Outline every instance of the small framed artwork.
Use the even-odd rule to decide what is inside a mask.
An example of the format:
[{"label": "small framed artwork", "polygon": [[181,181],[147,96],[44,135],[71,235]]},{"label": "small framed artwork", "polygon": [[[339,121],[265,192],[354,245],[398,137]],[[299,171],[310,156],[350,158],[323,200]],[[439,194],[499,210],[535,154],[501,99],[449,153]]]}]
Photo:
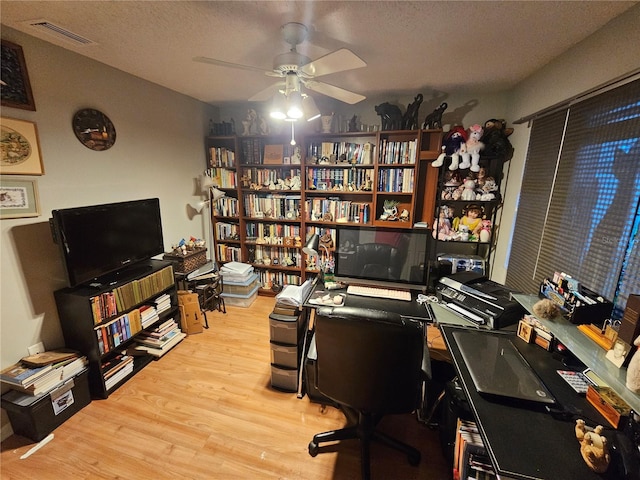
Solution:
[{"label": "small framed artwork", "polygon": [[518,337],[519,337],[527,343],[531,343],[533,336],[533,326],[524,320],[520,320],[518,326],[517,333]]},{"label": "small framed artwork", "polygon": [[0,181],[0,219],[35,217],[40,216],[40,208],[36,180],[18,179],[10,179],[2,178]]},{"label": "small framed artwork", "polygon": [[0,174],[5,175],[11,174],[18,175],[43,175],[44,171],[39,144],[36,124],[28,121],[4,117],[0,117],[0,147],[1,151],[0,164]]},{"label": "small framed artwork", "polygon": [[0,104],[3,106],[35,111],[36,109],[23,53],[22,47],[16,44],[3,40],[1,42],[1,71]]}]

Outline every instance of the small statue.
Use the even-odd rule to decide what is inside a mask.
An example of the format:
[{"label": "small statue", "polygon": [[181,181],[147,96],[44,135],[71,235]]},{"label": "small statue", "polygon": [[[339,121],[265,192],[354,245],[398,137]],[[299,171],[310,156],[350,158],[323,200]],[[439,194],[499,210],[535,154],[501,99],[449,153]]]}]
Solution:
[{"label": "small statue", "polygon": [[442,129],[442,115],[449,105],[445,102],[442,102],[439,107],[438,107],[432,112],[426,116],[422,126],[423,129]]},{"label": "small statue", "polygon": [[580,443],[580,451],[583,459],[589,468],[595,472],[600,473],[606,472],[610,462],[610,457],[607,439],[601,435],[603,428],[600,424],[593,429],[585,425],[585,421],[579,418],[576,422],[575,431],[576,437]]},{"label": "small statue", "polygon": [[352,118],[350,119],[349,124],[349,132],[354,132],[358,131],[357,124],[357,116],[354,114]]},{"label": "small statue", "polygon": [[381,128],[383,131],[392,130],[398,130],[402,128],[402,120],[403,116],[401,110],[397,105],[393,105],[387,102],[381,104],[374,107],[376,112],[381,118]]},{"label": "small statue", "polygon": [[403,117],[402,128],[405,130],[411,130],[418,129],[418,123],[419,109],[421,104],[423,100],[423,94],[419,94],[414,98],[414,102],[409,104],[405,113]]}]

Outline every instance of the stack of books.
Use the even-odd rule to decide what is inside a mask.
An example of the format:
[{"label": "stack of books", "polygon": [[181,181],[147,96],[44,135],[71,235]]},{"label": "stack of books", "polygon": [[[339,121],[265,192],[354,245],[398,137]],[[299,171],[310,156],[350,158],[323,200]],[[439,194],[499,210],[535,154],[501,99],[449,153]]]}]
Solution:
[{"label": "stack of books", "polygon": [[156,310],[158,314],[171,308],[171,297],[167,294],[163,294],[155,299]]},{"label": "stack of books", "polygon": [[5,369],[0,372],[0,380],[14,390],[30,395],[36,396],[49,392],[84,370],[87,364],[87,358],[75,352],[63,351],[48,351],[25,357],[15,364]]},{"label": "stack of books", "polygon": [[139,308],[141,319],[142,328],[146,328],[158,320],[159,320],[159,316],[157,311],[155,307],[150,305],[145,305]]},{"label": "stack of books", "polygon": [[112,388],[123,379],[133,373],[134,365],[134,357],[121,353],[103,363],[102,366],[103,375],[106,389],[109,390]]},{"label": "stack of books", "polygon": [[152,329],[146,330],[140,333],[136,338],[137,345],[136,350],[145,352],[156,357],[160,357],[187,336],[180,329],[177,323],[174,319],[169,319]]}]

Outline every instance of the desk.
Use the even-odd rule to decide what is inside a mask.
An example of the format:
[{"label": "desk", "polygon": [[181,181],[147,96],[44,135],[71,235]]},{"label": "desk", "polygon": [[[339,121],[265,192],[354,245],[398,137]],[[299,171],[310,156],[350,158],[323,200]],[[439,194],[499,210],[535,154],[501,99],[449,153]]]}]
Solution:
[{"label": "desk", "polygon": [[[487,399],[477,391],[452,333],[461,327],[441,325],[441,329],[459,378],[489,455],[498,474],[516,479],[600,479],[615,478],[611,473],[600,475],[593,472],[585,465],[580,453],[580,446],[575,437],[575,421],[556,420],[540,406],[525,407],[518,403]],[[600,424],[606,427],[608,423],[584,398],[575,393],[557,373],[556,369],[563,369],[563,364],[548,352],[533,344],[527,344],[510,332],[488,331],[478,331],[478,335],[511,335],[516,346],[561,405],[572,406],[582,411],[580,418],[584,418],[589,425]]]}]

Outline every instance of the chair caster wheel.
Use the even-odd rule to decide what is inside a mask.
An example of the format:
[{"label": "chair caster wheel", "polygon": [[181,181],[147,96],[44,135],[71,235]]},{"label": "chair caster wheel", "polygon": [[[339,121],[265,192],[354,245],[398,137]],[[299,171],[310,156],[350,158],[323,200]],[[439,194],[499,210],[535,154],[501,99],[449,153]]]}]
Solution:
[{"label": "chair caster wheel", "polygon": [[408,455],[408,461],[411,466],[418,466],[420,462],[421,458],[421,456],[418,452],[418,454],[412,454]]},{"label": "chair caster wheel", "polygon": [[316,457],[319,452],[319,446],[315,443],[312,441],[311,441],[308,446],[309,455],[312,457]]}]

